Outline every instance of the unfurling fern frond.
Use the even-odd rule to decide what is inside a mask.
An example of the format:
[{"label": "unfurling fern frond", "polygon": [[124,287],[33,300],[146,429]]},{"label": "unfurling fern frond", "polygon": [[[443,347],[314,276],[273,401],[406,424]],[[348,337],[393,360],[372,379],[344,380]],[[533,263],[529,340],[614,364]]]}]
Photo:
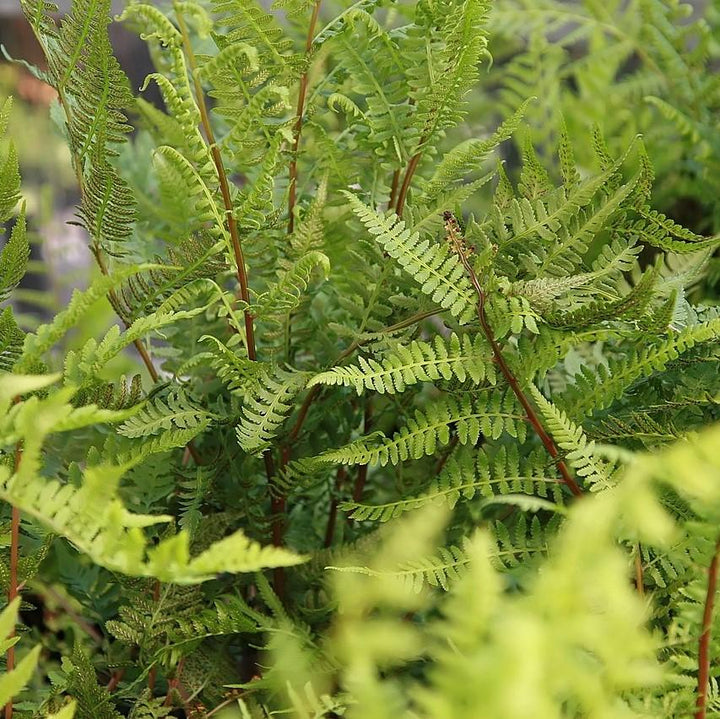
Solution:
[{"label": "unfurling fern frond", "polygon": [[315,376],[308,383],[309,388],[317,384],[351,386],[360,394],[366,390],[387,393],[403,392],[407,386],[422,382],[457,379],[462,382],[469,380],[476,384],[487,382],[494,385],[497,380],[490,347],[479,333],[473,340],[464,334],[462,340],[454,333],[447,340],[437,335],[433,344],[413,341],[409,346],[398,344],[377,360],[360,357],[358,366],[338,367]]},{"label": "unfurling fern frond", "polygon": [[396,215],[383,216],[371,209],[350,193],[345,193],[354,211],[390,256],[397,260],[402,267],[421,287],[421,291],[431,297],[432,301],[447,309],[462,322],[466,323],[475,317],[475,293],[459,259],[448,248],[445,244],[434,243],[426,239],[421,241],[417,232],[413,232],[405,227],[405,222],[398,219]]}]

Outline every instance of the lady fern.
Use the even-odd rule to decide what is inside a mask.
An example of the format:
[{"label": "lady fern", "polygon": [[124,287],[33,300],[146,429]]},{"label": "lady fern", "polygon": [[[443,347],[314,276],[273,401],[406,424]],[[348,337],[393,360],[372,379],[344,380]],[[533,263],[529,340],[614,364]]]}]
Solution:
[{"label": "lady fern", "polygon": [[[76,0],[64,19],[44,0],[20,0],[43,51],[80,192],[79,214],[100,274],[51,319],[21,330],[12,306],[28,260],[28,214],[21,202],[18,153],[5,138],[0,147],[0,222],[12,222],[0,255],[0,327],[0,490],[9,534],[0,560],[0,584],[44,609],[44,622],[31,630],[48,648],[39,661],[53,685],[35,680],[12,712],[69,717],[75,698],[77,717],[241,716],[454,717],[707,717],[717,703],[715,682],[720,645],[714,635],[718,563],[716,461],[720,358],[713,285],[715,212],[686,229],[675,214],[669,187],[690,168],[669,168],[654,130],[635,138],[656,109],[712,161],[711,113],[717,83],[696,73],[715,57],[718,17],[674,27],[679,6],[650,0],[598,3],[363,0],[336,12],[318,2],[279,2],[269,9],[245,0],[128,4],[120,19],[147,42],[155,67],[135,98],[107,39],[109,0]],[[102,308],[118,316],[96,332],[82,334]],[[711,201],[697,181],[671,191]],[[150,82],[161,89],[162,109],[142,96]],[[633,133],[621,125],[639,102]],[[2,138],[11,107],[0,109]],[[696,111],[677,105],[703,98]]]}]

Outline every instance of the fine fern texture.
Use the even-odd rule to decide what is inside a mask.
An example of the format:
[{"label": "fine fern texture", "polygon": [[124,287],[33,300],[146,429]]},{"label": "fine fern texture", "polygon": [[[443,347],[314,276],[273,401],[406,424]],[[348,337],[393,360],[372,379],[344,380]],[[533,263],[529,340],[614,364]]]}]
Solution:
[{"label": "fine fern texture", "polygon": [[[109,44],[110,0],[75,0],[64,18],[46,0],[19,0],[46,60],[35,72],[56,90],[53,116],[68,146],[79,195],[78,213],[97,272],[56,315],[29,327],[16,321],[17,288],[26,271],[34,219],[22,202],[19,156],[6,132],[12,102],[0,105],[0,219],[7,227],[0,257],[0,467],[3,535],[0,580],[10,605],[0,619],[2,637],[24,624],[16,663],[12,638],[3,643],[8,672],[0,681],[7,717],[314,717],[371,719],[708,717],[720,714],[720,633],[714,607],[719,567],[720,315],[717,304],[720,204],[717,199],[718,9],[681,23],[684,5],[656,0],[589,1],[369,0],[338,6],[316,0],[279,0],[271,8],[246,0],[174,0],[161,6],[132,0],[117,20],[145,40],[155,68],[139,89],[130,86]],[[690,223],[681,209],[689,204],[701,209]],[[152,104],[149,86],[158,87],[163,103]]]}]

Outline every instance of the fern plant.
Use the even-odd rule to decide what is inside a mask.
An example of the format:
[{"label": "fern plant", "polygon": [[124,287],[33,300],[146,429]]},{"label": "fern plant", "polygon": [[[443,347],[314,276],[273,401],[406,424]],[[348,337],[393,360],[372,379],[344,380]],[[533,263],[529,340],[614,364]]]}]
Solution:
[{"label": "fern plant", "polygon": [[[717,705],[717,465],[720,317],[708,291],[719,241],[709,217],[688,229],[669,213],[674,181],[654,140],[581,124],[575,104],[539,125],[544,85],[522,87],[514,73],[529,60],[522,52],[499,70],[504,89],[496,124],[477,126],[472,92],[491,98],[481,73],[517,25],[517,3],[459,0],[394,3],[364,0],[340,9],[302,0],[277,1],[271,10],[246,0],[175,0],[164,7],[130,1],[119,19],[146,41],[156,69],[139,89],[130,87],[108,43],[110,0],[77,0],[63,19],[46,0],[19,3],[47,59],[35,72],[58,93],[54,114],[68,145],[96,276],[54,318],[25,333],[14,320],[12,298],[29,255],[17,155],[6,140],[0,160],[0,214],[13,223],[0,260],[0,371],[0,488],[6,532],[0,575],[11,602],[23,595],[27,629],[46,647],[36,680],[5,715],[101,717],[261,717],[282,713],[300,717],[709,717]],[[619,37],[592,2],[575,13],[548,1],[528,10],[531,54],[569,17],[574,23],[547,58],[577,40],[587,41],[588,65],[577,76],[625,96],[607,72],[653,37],[642,62],[672,62],[663,37],[684,43],[690,35],[667,25],[674,12],[640,0],[610,5],[607,12],[641,14],[642,33]],[[77,345],[71,336],[102,305],[117,317],[103,333]],[[710,14],[700,49],[692,62],[707,63],[715,48]],[[518,164],[499,161],[513,139],[520,149]],[[161,90],[162,109],[143,96],[151,82]],[[51,607],[53,616],[33,624],[31,609]],[[115,371],[123,355],[136,363],[130,375]],[[673,76],[695,80],[692,69],[672,64]],[[562,84],[565,67],[559,62],[549,80]],[[662,194],[653,194],[658,160]]]}]

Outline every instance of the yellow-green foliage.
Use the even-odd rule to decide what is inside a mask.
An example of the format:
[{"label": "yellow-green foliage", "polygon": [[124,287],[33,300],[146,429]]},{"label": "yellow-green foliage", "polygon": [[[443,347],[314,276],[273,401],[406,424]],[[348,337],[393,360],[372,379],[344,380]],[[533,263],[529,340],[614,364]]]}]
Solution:
[{"label": "yellow-green foliage", "polygon": [[[0,222],[7,223],[0,268],[0,590],[23,597],[18,665],[0,680],[0,706],[27,684],[12,710],[18,716],[95,719],[225,716],[374,719],[602,719],[712,717],[719,712],[720,628],[713,607],[720,550],[720,316],[715,295],[718,201],[707,178],[716,150],[718,16],[679,26],[681,4],[647,0],[554,2],[467,0],[364,0],[338,8],[318,0],[279,0],[270,8],[248,0],[129,2],[120,20],[145,40],[155,68],[140,89],[131,88],[109,44],[110,0],[75,0],[63,19],[46,0],[19,0],[48,64],[35,72],[58,91],[53,116],[68,145],[79,192],[79,214],[98,273],[51,316],[38,318],[25,333],[16,320],[29,250],[17,154],[5,132],[10,102],[0,105]],[[641,127],[657,112],[692,143],[673,143],[671,168],[655,133],[627,134],[629,112]],[[17,623],[17,600],[0,617],[4,638]],[[679,223],[690,197],[699,202],[690,228]],[[163,108],[150,104],[149,84],[162,94]],[[111,326],[92,328],[112,310]]]}]

